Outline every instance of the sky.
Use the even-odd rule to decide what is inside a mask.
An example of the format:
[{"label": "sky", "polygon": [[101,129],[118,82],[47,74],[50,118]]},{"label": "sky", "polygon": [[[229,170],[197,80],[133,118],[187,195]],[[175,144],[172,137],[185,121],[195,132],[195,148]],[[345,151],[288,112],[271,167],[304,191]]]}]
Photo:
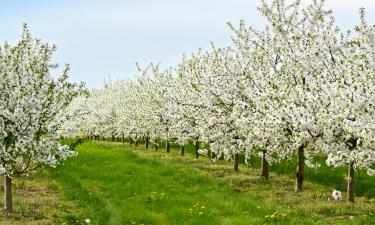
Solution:
[{"label": "sky", "polygon": [[[58,48],[52,62],[62,65],[68,62],[71,66],[70,80],[74,82],[85,82],[88,88],[99,88],[107,76],[112,80],[136,78],[137,72],[136,61],[144,68],[151,62],[156,63],[160,62],[162,69],[177,65],[184,53],[189,54],[196,52],[198,48],[209,49],[211,40],[217,46],[222,47],[230,45],[231,30],[227,27],[227,21],[237,25],[242,18],[249,25],[259,28],[263,27],[265,22],[256,9],[261,0],[121,0],[66,0],[62,1],[52,0],[0,0],[0,43],[7,41],[12,43],[19,39],[24,21],[28,24],[33,36],[47,42],[56,44]],[[333,9],[338,25],[345,29],[351,28],[357,24],[359,20],[358,12],[360,7],[365,7],[367,12],[367,18],[370,23],[375,23],[375,0],[327,0],[327,8]],[[311,0],[302,0],[306,2]]]}]

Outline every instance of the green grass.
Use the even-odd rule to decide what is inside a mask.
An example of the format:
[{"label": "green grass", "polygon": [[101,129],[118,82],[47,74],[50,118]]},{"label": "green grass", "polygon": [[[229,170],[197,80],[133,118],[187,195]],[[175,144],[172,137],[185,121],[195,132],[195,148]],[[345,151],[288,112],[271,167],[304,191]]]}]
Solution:
[{"label": "green grass", "polygon": [[70,187],[65,193],[68,198],[80,202],[79,207],[85,208],[94,224],[250,224],[256,224],[269,212],[265,208],[257,209],[257,206],[262,205],[262,199],[252,193],[234,193],[229,186],[206,176],[202,176],[192,169],[184,165],[170,165],[159,160],[145,159],[130,151],[126,151],[122,146],[104,143],[86,143],[79,148],[79,156],[75,159],[70,160],[63,166],[54,171],[54,175],[65,185]]},{"label": "green grass", "polygon": [[[293,192],[293,175],[280,175],[272,174],[271,180],[267,182],[260,179],[258,175],[258,170],[242,166],[240,174],[232,172],[230,164],[224,162],[210,163],[207,158],[194,159],[193,154],[180,157],[176,149],[167,155],[161,148],[158,153],[152,150],[146,151],[142,150],[132,151],[129,145],[124,146],[118,143],[96,142],[88,142],[79,147],[79,156],[66,162],[65,165],[53,171],[54,175],[65,186],[69,187],[65,193],[68,199],[73,200],[79,203],[79,207],[85,209],[86,216],[97,224],[326,224],[330,223],[339,224],[360,224],[371,219],[375,219],[371,214],[374,204],[365,202],[364,198],[354,205],[344,202],[337,203],[327,202],[332,187],[306,181],[306,191],[300,195]],[[270,216],[277,212],[282,216]],[[350,216],[354,216],[354,220],[349,220]],[[139,149],[144,148],[140,144]],[[279,172],[283,172],[280,167]]]},{"label": "green grass", "polygon": [[[68,224],[81,224],[86,217],[98,225],[120,224],[162,224],[212,225],[219,224],[238,225],[247,224],[375,224],[375,203],[371,194],[375,187],[373,178],[361,175],[363,183],[357,182],[368,189],[360,190],[359,194],[367,194],[371,197],[358,197],[355,204],[344,202],[331,202],[327,200],[333,188],[341,187],[345,170],[333,170],[327,166],[317,171],[307,169],[304,193],[293,193],[293,182],[294,161],[273,166],[270,181],[263,181],[259,175],[259,161],[254,159],[252,167],[240,166],[240,172],[236,173],[232,171],[231,163],[220,161],[213,163],[203,156],[196,160],[193,155],[194,151],[191,145],[186,147],[187,153],[184,157],[180,157],[176,145],[168,155],[162,147],[157,152],[150,148],[147,152],[140,143],[138,151],[128,144],[101,142],[86,142],[78,147],[79,155],[67,161],[57,168],[45,170],[37,176],[26,179],[31,186],[36,185],[41,193],[52,188],[52,193],[48,193],[45,198],[54,200],[52,205],[46,199],[43,209],[33,210],[44,219],[35,218],[35,224]],[[27,213],[22,218],[6,217],[0,214],[0,224],[25,224],[17,221],[27,221]],[[21,199],[20,192],[16,191],[16,199]],[[31,196],[22,196],[27,200]]]}]

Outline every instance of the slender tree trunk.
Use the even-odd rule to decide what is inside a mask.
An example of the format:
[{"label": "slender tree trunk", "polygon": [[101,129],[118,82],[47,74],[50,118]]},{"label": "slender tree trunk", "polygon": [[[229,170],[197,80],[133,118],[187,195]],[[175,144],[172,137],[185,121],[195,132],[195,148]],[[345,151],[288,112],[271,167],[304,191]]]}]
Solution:
[{"label": "slender tree trunk", "polygon": [[199,143],[198,138],[195,142],[195,155],[197,159],[199,156],[199,151],[198,153],[199,147]]},{"label": "slender tree trunk", "polygon": [[215,159],[216,158],[216,154],[215,153],[211,151],[211,159]]},{"label": "slender tree trunk", "polygon": [[135,147],[137,150],[139,142],[138,137],[135,141]]},{"label": "slender tree trunk", "polygon": [[304,176],[304,166],[305,162],[304,147],[302,144],[298,149],[298,163],[296,171],[296,179],[295,188],[295,192],[300,192],[302,191]]},{"label": "slender tree trunk", "polygon": [[234,156],[233,161],[233,168],[235,172],[238,172],[239,170],[239,161],[238,163],[239,159],[239,155],[237,152]]},{"label": "slender tree trunk", "polygon": [[12,188],[11,179],[8,175],[4,175],[4,210],[7,212],[12,212],[13,210],[12,193]]},{"label": "slender tree trunk", "polygon": [[347,192],[347,200],[354,203],[354,177],[355,172],[354,167],[354,163],[350,163],[349,165],[348,174]]},{"label": "slender tree trunk", "polygon": [[158,151],[159,146],[159,142],[157,138],[155,141],[154,147],[156,152],[157,151]]},{"label": "slender tree trunk", "polygon": [[148,150],[149,146],[149,137],[147,136],[145,140],[145,149]]},{"label": "slender tree trunk", "polygon": [[130,138],[129,143],[130,141],[130,145],[133,144],[133,140],[130,136],[129,140]]},{"label": "slender tree trunk", "polygon": [[262,160],[261,169],[262,167],[261,172],[261,176],[266,180],[270,179],[269,178],[269,164],[266,158],[267,151],[266,150],[262,150]]},{"label": "slender tree trunk", "polygon": [[124,133],[122,131],[122,143],[126,142],[125,141]]},{"label": "slender tree trunk", "polygon": [[180,148],[180,155],[183,156],[184,156],[185,153],[185,149],[184,145],[181,145]]},{"label": "slender tree trunk", "polygon": [[166,140],[166,152],[169,153],[170,153],[170,141],[168,140]]},{"label": "slender tree trunk", "polygon": [[112,142],[116,141],[115,140],[115,136],[113,134],[112,136]]}]

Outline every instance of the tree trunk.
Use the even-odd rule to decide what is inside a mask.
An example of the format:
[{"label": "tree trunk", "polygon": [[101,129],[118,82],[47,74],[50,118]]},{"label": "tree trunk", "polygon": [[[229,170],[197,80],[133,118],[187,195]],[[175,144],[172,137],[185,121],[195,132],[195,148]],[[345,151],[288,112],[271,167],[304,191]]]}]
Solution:
[{"label": "tree trunk", "polygon": [[112,142],[116,141],[115,140],[115,136],[113,134],[112,136]]},{"label": "tree trunk", "polygon": [[159,142],[157,138],[155,141],[154,147],[156,152],[157,151],[158,151],[159,146]]},{"label": "tree trunk", "polygon": [[137,150],[139,141],[137,138],[135,141],[135,147]]},{"label": "tree trunk", "polygon": [[170,153],[170,141],[167,140],[166,143],[166,152],[169,153]]},{"label": "tree trunk", "polygon": [[180,155],[183,156],[184,156],[185,150],[184,145],[181,145],[180,148]]},{"label": "tree trunk", "polygon": [[240,170],[238,169],[239,165],[238,158],[239,160],[239,155],[237,152],[234,156],[233,163],[233,168],[235,172],[237,172]]},{"label": "tree trunk", "polygon": [[130,141],[130,145],[133,144],[133,140],[130,136],[129,140],[130,138],[129,143]]},{"label": "tree trunk", "polygon": [[261,177],[262,177],[266,180],[270,179],[269,178],[269,164],[266,158],[267,151],[265,150],[263,150],[262,153],[263,153],[262,156],[261,173]]},{"label": "tree trunk", "polygon": [[354,203],[355,199],[354,201],[354,177],[355,172],[354,167],[354,163],[350,163],[349,166],[348,175],[347,192],[347,200]]},{"label": "tree trunk", "polygon": [[12,193],[12,188],[11,179],[8,175],[4,175],[4,210],[7,212],[12,212],[13,210]]},{"label": "tree trunk", "polygon": [[122,131],[122,143],[126,142],[125,141],[124,133]]},{"label": "tree trunk", "polygon": [[199,142],[197,139],[195,142],[195,155],[197,159],[199,156],[199,151],[198,153],[199,147]]},{"label": "tree trunk", "polygon": [[149,137],[146,137],[145,142],[145,149],[148,150],[149,146]]},{"label": "tree trunk", "polygon": [[211,159],[215,159],[216,158],[216,154],[215,153],[211,151]]},{"label": "tree trunk", "polygon": [[302,144],[298,149],[298,163],[296,171],[296,179],[295,188],[295,192],[300,192],[302,191],[304,176],[304,166],[305,162],[304,147]]}]

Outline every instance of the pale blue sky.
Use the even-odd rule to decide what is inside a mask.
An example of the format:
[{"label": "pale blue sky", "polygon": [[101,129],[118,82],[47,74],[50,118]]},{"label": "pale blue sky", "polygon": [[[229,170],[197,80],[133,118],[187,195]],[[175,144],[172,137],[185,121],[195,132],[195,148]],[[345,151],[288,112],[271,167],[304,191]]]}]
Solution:
[{"label": "pale blue sky", "polygon": [[[260,28],[265,23],[255,8],[261,2],[257,0],[127,0],[120,1],[112,0],[67,0],[63,1],[51,0],[0,0],[0,42],[8,41],[12,42],[18,39],[21,31],[21,23],[27,22],[34,37],[56,44],[59,48],[53,60],[60,64],[71,63],[71,81],[84,81],[88,87],[100,87],[105,76],[110,75],[113,80],[121,78],[133,78],[136,74],[135,62],[139,62],[142,67],[151,62],[162,62],[162,66],[167,67],[176,65],[184,52],[190,54],[200,47],[207,49],[211,40],[219,46],[229,45],[231,32],[225,23],[229,21],[236,23],[241,19],[245,19],[248,24]],[[369,22],[375,23],[375,0],[327,0],[327,7],[333,9],[339,25],[347,29],[355,25],[358,21],[358,9],[361,5],[367,8]]]}]

